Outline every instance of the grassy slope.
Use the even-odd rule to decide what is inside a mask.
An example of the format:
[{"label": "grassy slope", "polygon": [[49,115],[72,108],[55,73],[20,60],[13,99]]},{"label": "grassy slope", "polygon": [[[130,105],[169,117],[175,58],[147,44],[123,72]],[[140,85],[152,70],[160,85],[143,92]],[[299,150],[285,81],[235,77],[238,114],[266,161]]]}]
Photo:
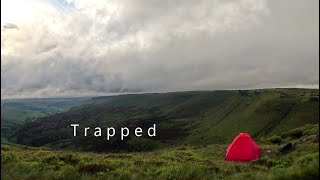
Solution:
[{"label": "grassy slope", "polygon": [[23,125],[29,122],[36,120],[37,118],[46,116],[65,111],[75,106],[80,105],[88,98],[48,98],[46,99],[33,99],[11,100],[1,100],[1,134],[2,140],[5,140],[13,133]]},{"label": "grassy slope", "polygon": [[45,116],[46,114],[39,112],[32,111],[28,110],[10,109],[6,108],[1,108],[1,135],[2,139],[5,139],[14,132],[21,126],[29,121],[30,122],[36,118]]},{"label": "grassy slope", "polygon": [[[281,140],[287,142],[293,142],[294,146],[293,150],[281,154],[277,152],[277,146],[266,142],[258,142],[261,148],[262,156],[259,160],[254,161],[250,163],[237,163],[224,161],[225,151],[227,144],[220,144],[205,146],[182,146],[164,149],[151,152],[129,153],[92,153],[59,151],[55,151],[45,148],[38,148],[16,145],[1,145],[1,179],[66,179],[70,180],[75,179],[175,179],[282,179],[318,179],[319,175],[319,153],[318,144],[319,140],[316,135],[319,126],[307,126],[284,134],[287,134],[286,138]],[[302,133],[302,137],[298,138],[292,136],[298,131]]]},{"label": "grassy slope", "polygon": [[[228,102],[223,104],[220,110],[213,110],[206,115],[204,119],[207,123],[197,130],[200,132],[207,132],[202,136],[212,138],[216,136],[225,137],[229,141],[241,131],[249,132],[254,137],[259,137],[265,135],[270,135],[282,133],[284,131],[308,124],[315,124],[319,122],[319,102],[310,101],[309,98],[316,93],[313,94],[307,91],[301,90],[275,90],[271,91],[266,91],[257,96],[243,97],[237,95]],[[212,126],[212,121],[220,121],[216,125]],[[280,97],[283,92],[287,93],[287,97]],[[225,116],[225,111],[227,111],[227,116]],[[306,96],[300,96],[300,94],[304,95]]]},{"label": "grassy slope", "polygon": [[[143,127],[150,127],[151,124],[156,123],[158,135],[155,139],[156,143],[151,140],[144,143],[147,144],[156,144],[160,142],[166,146],[169,144],[202,144],[225,143],[230,142],[234,136],[243,131],[249,132],[255,138],[271,136],[275,134],[281,134],[284,130],[288,130],[308,124],[318,124],[319,120],[319,104],[318,100],[319,94],[319,90],[295,89],[274,89],[270,90],[232,91],[191,92],[114,96],[115,97],[101,97],[90,100],[85,107],[76,109],[63,113],[39,119],[38,121],[26,125],[20,130],[14,134],[11,139],[19,143],[37,146],[48,145],[52,147],[63,147],[92,150],[105,150],[109,151],[108,147],[116,147],[120,149],[138,150],[128,144],[134,144],[130,138],[122,142],[117,141],[112,144],[104,139],[98,139],[94,137],[88,137],[84,138],[78,137],[73,139],[72,134],[71,123],[80,123],[82,130],[85,126],[96,127],[96,126],[103,127],[114,126],[119,127],[126,126],[134,128],[138,126]],[[138,141],[136,146],[142,145]]]}]

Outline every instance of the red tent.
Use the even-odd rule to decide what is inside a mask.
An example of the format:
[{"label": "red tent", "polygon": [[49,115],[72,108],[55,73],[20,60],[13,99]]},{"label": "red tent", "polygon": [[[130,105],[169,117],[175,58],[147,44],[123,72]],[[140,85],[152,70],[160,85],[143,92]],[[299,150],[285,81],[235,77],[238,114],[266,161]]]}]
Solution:
[{"label": "red tent", "polygon": [[259,147],[250,136],[248,133],[240,133],[233,141],[228,147],[227,150],[225,160],[230,161],[238,161],[245,162],[254,160],[260,157],[260,151]]}]

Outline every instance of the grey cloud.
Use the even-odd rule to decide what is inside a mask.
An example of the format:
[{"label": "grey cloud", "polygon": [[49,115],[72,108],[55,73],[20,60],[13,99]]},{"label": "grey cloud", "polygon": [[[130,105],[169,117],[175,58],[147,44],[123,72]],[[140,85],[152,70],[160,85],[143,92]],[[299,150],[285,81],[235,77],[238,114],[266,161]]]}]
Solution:
[{"label": "grey cloud", "polygon": [[3,28],[6,29],[19,29],[19,28],[16,24],[10,23],[5,23],[7,24],[3,25]]},{"label": "grey cloud", "polygon": [[18,32],[5,32],[1,40],[4,52],[1,56],[3,63],[1,69],[1,98],[14,97],[31,97],[101,95],[112,93],[141,92],[155,92],[193,90],[231,89],[277,87],[318,87],[319,82],[318,1],[309,0],[305,1],[253,1],[249,0],[233,1],[206,0],[202,1],[114,1],[110,4],[93,4],[82,4],[77,1],[73,2],[77,9],[66,17],[58,13],[56,18],[63,21],[51,27],[41,23],[36,27],[22,26]]}]

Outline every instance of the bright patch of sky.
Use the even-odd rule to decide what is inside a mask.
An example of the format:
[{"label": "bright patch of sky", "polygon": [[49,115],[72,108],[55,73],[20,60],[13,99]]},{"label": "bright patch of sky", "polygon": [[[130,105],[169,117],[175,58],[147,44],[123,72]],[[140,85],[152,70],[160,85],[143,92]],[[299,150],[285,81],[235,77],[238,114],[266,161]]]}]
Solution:
[{"label": "bright patch of sky", "polygon": [[56,7],[56,8],[66,12],[77,10],[76,9],[74,5],[74,2],[66,0],[48,0],[52,5]]}]

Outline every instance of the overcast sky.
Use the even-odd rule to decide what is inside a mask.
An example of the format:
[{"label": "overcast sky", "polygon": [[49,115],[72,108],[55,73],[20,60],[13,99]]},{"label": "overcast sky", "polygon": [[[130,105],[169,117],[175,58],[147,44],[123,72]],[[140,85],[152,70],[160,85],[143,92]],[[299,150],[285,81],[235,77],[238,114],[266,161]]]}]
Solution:
[{"label": "overcast sky", "polygon": [[165,0],[61,0],[1,0],[1,98],[22,98],[41,97],[103,95],[114,93],[143,92],[158,92],[196,90],[236,89],[282,87],[319,88],[319,0],[177,0],[173,1]]}]

